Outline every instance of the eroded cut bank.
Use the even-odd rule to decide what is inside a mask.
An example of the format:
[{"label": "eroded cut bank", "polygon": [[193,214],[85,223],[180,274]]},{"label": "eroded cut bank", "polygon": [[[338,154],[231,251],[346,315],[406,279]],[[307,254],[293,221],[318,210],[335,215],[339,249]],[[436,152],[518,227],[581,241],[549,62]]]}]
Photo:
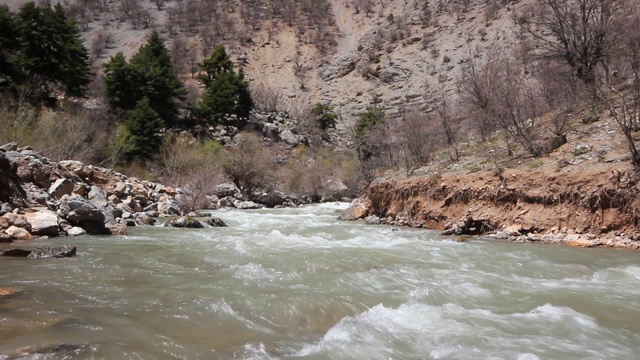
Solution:
[{"label": "eroded cut bank", "polygon": [[352,204],[352,217],[366,219],[370,223],[382,222],[387,224],[440,230],[449,235],[478,235],[483,234],[525,242],[565,243],[570,245],[587,247],[604,246],[640,249],[640,233],[637,228],[640,223],[640,201],[638,197],[638,174],[619,163],[608,166],[597,166],[573,173],[551,173],[539,171],[506,170],[498,176],[488,172],[448,175],[443,177],[417,178],[377,182],[368,187],[363,196]]}]

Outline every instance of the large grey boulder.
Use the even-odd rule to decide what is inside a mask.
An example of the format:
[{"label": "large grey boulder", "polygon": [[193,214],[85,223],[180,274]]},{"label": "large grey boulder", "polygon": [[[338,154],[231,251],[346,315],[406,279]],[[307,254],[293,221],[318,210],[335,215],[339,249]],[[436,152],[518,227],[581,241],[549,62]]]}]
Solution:
[{"label": "large grey boulder", "polygon": [[72,180],[65,178],[58,179],[50,186],[48,191],[51,196],[57,199],[61,198],[65,195],[71,195],[74,189],[74,184]]},{"label": "large grey boulder", "polygon": [[254,196],[253,199],[254,201],[264,205],[269,208],[273,208],[277,206],[285,203],[287,199],[285,194],[279,191],[274,191],[267,193],[263,193],[259,195]]},{"label": "large grey boulder", "polygon": [[100,188],[96,186],[92,186],[89,192],[88,197],[90,202],[103,213],[104,217],[104,223],[110,225],[115,224],[115,219],[122,216],[122,210],[118,208],[108,201],[106,195]]},{"label": "large grey boulder", "polygon": [[50,236],[54,237],[59,235],[61,229],[58,220],[58,216],[53,211],[47,210],[41,210],[34,213],[26,213],[25,216],[31,227],[31,233],[35,235],[46,236]]},{"label": "large grey boulder", "polygon": [[60,216],[72,223],[82,223],[87,222],[104,224],[105,220],[104,214],[94,205],[87,199],[75,195],[71,196],[65,195],[60,200],[58,211]]}]

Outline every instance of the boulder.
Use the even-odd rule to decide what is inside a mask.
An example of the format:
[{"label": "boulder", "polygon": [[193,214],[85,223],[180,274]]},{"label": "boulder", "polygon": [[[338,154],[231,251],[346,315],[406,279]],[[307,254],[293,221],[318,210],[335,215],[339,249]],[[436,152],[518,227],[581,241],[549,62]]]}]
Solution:
[{"label": "boulder", "polygon": [[277,191],[272,191],[272,192],[260,194],[261,195],[254,196],[253,200],[259,203],[264,205],[269,208],[273,208],[279,205],[284,204],[286,200],[286,196],[284,193]]},{"label": "boulder", "polygon": [[151,225],[151,226],[155,225],[156,221],[153,217],[151,217],[145,213],[137,213],[135,217],[135,221],[137,224],[144,225]]},{"label": "boulder", "polygon": [[8,234],[11,238],[19,240],[28,240],[32,238],[31,234],[26,229],[19,227],[14,226],[16,225],[12,225],[7,229],[5,230],[6,234]]},{"label": "boulder", "polygon": [[511,225],[506,227],[502,230],[502,234],[503,233],[510,237],[514,237],[521,236],[522,234],[522,226],[518,225]]},{"label": "boulder", "polygon": [[30,225],[32,234],[42,236],[50,236],[54,237],[59,235],[61,230],[58,220],[57,214],[52,211],[48,210],[40,210],[40,211],[25,214],[25,216]]},{"label": "boulder", "polygon": [[78,236],[85,235],[86,233],[86,232],[83,228],[79,227],[75,226],[77,227],[72,227],[71,229],[67,230],[67,235],[72,236]]},{"label": "boulder", "polygon": [[360,202],[355,199],[350,206],[350,207],[345,210],[339,215],[338,219],[340,220],[351,221],[359,219],[364,218],[367,212],[366,206]]},{"label": "boulder", "polygon": [[259,209],[264,207],[263,205],[255,203],[256,202],[250,201],[236,201],[234,204],[236,208],[242,210]]},{"label": "boulder", "polygon": [[286,143],[286,144],[294,146],[300,144],[303,138],[300,136],[295,134],[290,130],[285,130],[281,132],[280,131],[279,136],[280,140]]},{"label": "boulder", "polygon": [[48,201],[50,200],[50,197],[49,193],[36,187],[35,187],[28,189],[27,194],[28,199],[33,203],[35,203],[41,205],[46,206]]},{"label": "boulder", "polygon": [[239,190],[234,184],[230,183],[224,183],[218,185],[213,188],[213,194],[219,198],[230,197],[237,197],[237,196],[240,192]]},{"label": "boulder", "polygon": [[104,214],[104,223],[109,224],[115,223],[115,219],[122,216],[122,211],[115,206],[107,200],[106,196],[100,188],[96,186],[92,186],[88,194],[89,201]]},{"label": "boulder", "polygon": [[189,228],[204,228],[204,226],[201,222],[194,218],[189,216],[183,216],[179,217],[175,216],[177,217],[173,217],[163,224],[166,227]]},{"label": "boulder", "polygon": [[[70,196],[64,196],[60,201],[58,209],[60,216],[68,220],[69,222],[77,224],[86,222],[104,224],[105,220],[104,214],[94,205],[88,200],[76,195]],[[83,225],[83,228],[87,229]]]},{"label": "boulder", "polygon": [[179,205],[175,200],[171,198],[166,198],[168,199],[161,200],[158,204],[158,208],[157,206],[158,211],[160,214],[169,215],[179,215],[181,214],[181,210]]},{"label": "boulder", "polygon": [[65,178],[58,179],[50,186],[48,191],[51,196],[57,199],[61,198],[65,195],[72,195],[74,188],[74,184],[72,180]]},{"label": "boulder", "polygon": [[8,223],[8,225],[14,225],[17,227],[25,228],[29,228],[29,224],[25,216],[23,215],[12,213],[7,213],[2,216]]},{"label": "boulder", "polygon": [[200,220],[200,221],[212,227],[227,227],[227,225],[222,219],[214,217],[203,217],[198,219]]}]

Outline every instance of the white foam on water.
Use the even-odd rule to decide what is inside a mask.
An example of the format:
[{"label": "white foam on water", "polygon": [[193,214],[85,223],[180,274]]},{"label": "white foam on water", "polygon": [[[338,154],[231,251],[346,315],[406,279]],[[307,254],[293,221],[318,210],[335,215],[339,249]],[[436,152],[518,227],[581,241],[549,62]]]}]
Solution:
[{"label": "white foam on water", "polygon": [[275,360],[279,358],[273,356],[267,352],[264,343],[250,343],[244,345],[242,349],[236,354],[235,354],[234,358],[246,359],[247,360]]}]

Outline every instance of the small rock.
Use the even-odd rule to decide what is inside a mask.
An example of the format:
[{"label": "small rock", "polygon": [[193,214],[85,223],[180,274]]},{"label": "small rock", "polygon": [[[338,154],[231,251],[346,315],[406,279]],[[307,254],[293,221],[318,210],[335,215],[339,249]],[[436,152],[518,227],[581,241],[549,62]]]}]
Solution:
[{"label": "small rock", "polygon": [[227,225],[222,219],[214,217],[204,217],[199,219],[206,224],[207,224],[212,227],[227,227]]},{"label": "small rock", "polygon": [[243,201],[241,202],[234,203],[234,204],[236,208],[242,210],[259,209],[264,207],[263,205],[255,203],[256,202],[250,201]]},{"label": "small rock", "polygon": [[67,234],[70,236],[78,236],[85,235],[86,233],[86,232],[83,228],[79,227],[75,226],[77,227],[72,227],[71,229],[67,230]]},{"label": "small rock", "polygon": [[366,217],[364,220],[366,224],[371,225],[379,225],[381,224],[381,220],[380,217],[373,215]]},{"label": "small rock", "polygon": [[201,222],[194,218],[187,216],[182,216],[180,217],[174,217],[165,222],[164,227],[190,228],[202,228],[205,226]]},{"label": "small rock", "polygon": [[11,225],[8,229],[5,230],[6,233],[13,238],[19,240],[28,240],[32,238],[31,234],[26,229],[17,227],[15,225]]},{"label": "small rock", "polygon": [[116,223],[107,228],[111,234],[112,235],[127,235],[127,233],[126,224],[120,223]]},{"label": "small rock", "polygon": [[9,287],[2,287],[4,288],[0,288],[0,299],[3,298],[9,297],[17,294],[21,292],[17,289]]}]

